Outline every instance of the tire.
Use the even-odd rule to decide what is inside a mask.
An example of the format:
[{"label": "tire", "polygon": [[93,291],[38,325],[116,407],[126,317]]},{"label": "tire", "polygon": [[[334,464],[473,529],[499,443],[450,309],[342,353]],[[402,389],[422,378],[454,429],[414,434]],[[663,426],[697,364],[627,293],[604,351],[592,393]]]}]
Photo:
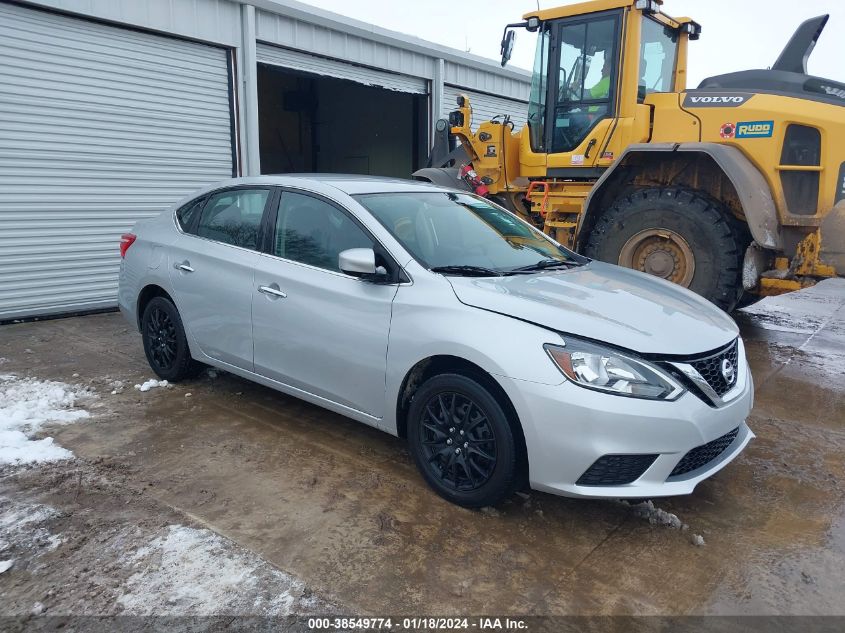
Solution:
[{"label": "tire", "polygon": [[666,188],[654,187],[639,190],[619,198],[597,218],[585,242],[584,253],[589,257],[651,273],[687,287],[727,311],[734,310],[743,293],[741,274],[743,254],[750,241],[747,228],[735,218],[725,206],[702,192],[679,187]]},{"label": "tire", "polygon": [[514,492],[520,482],[517,448],[507,414],[495,397],[479,383],[468,377],[456,374],[441,374],[426,381],[415,394],[408,415],[408,435],[409,448],[424,479],[441,496],[452,503],[469,508],[496,505]]},{"label": "tire", "polygon": [[143,312],[141,323],[141,330],[145,355],[152,370],[159,378],[174,382],[195,376],[201,365],[192,359],[184,329],[178,310],[168,298],[157,296],[150,300]]}]

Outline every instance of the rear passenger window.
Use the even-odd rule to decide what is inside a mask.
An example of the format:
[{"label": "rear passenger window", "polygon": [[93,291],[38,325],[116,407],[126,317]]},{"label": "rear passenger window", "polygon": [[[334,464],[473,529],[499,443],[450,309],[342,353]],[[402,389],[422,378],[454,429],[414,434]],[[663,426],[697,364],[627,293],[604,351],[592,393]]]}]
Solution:
[{"label": "rear passenger window", "polygon": [[176,216],[177,222],[180,228],[186,232],[190,232],[192,226],[197,214],[202,208],[205,199],[204,197],[197,200],[193,201],[185,205],[176,211]]},{"label": "rear passenger window", "polygon": [[240,189],[221,192],[211,195],[203,208],[196,234],[202,237],[249,249],[256,249],[258,245],[258,236],[264,209],[270,191],[266,189]]},{"label": "rear passenger window", "polygon": [[348,216],[336,207],[317,198],[292,192],[286,192],[281,195],[275,234],[274,255],[291,260],[334,271],[339,271],[338,256],[340,252],[353,248],[374,248],[373,240]]}]

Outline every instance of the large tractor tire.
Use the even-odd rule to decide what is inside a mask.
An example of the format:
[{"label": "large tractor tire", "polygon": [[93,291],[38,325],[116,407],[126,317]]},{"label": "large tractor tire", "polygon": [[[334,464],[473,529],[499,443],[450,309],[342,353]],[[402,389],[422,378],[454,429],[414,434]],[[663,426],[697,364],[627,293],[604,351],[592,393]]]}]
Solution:
[{"label": "large tractor tire", "polygon": [[646,272],[680,284],[701,295],[726,311],[734,310],[743,294],[741,272],[744,251],[750,242],[747,228],[736,219],[725,206],[703,192],[679,187],[654,187],[641,189],[618,198],[597,219],[585,240],[584,254],[589,257]]}]

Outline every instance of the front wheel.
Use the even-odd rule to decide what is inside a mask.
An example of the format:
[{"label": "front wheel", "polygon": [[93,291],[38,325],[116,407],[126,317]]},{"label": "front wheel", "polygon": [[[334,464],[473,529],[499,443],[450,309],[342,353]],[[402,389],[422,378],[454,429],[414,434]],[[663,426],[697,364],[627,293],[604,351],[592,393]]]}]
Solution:
[{"label": "front wheel", "polygon": [[517,448],[506,413],[497,400],[479,383],[465,376],[454,374],[446,374],[432,377],[422,385],[414,396],[409,412],[408,429],[409,448],[421,473],[429,485],[444,498],[461,506],[475,508],[496,504],[512,494],[518,484]]},{"label": "front wheel", "polygon": [[743,254],[750,240],[746,229],[725,206],[701,192],[679,187],[668,188],[654,187],[640,190],[617,199],[597,219],[585,242],[584,254],[589,257],[631,268],[663,278],[693,290],[726,311],[734,310],[743,293],[741,274]]}]

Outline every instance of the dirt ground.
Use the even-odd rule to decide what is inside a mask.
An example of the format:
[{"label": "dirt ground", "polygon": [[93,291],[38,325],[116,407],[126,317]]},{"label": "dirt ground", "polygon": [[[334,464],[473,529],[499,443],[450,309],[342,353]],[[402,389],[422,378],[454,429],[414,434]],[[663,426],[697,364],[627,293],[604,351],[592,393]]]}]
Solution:
[{"label": "dirt ground", "polygon": [[756,385],[756,401],[749,423],[758,437],[735,462],[686,497],[654,500],[656,508],[678,515],[683,530],[660,520],[666,514],[618,502],[571,500],[534,492],[519,494],[499,508],[471,512],[446,503],[425,487],[401,440],[224,373],[210,372],[191,382],[142,392],[132,387],[152,377],[137,334],[116,313],[0,326],[0,374],[58,381],[91,389],[76,405],[88,409],[91,417],[40,431],[76,457],[43,465],[0,468],[0,560],[15,560],[0,576],[0,615],[57,614],[278,614],[295,613],[587,615],[606,614],[845,614],[845,459],[845,280],[831,280],[806,291],[764,301],[737,315],[747,347]]}]

